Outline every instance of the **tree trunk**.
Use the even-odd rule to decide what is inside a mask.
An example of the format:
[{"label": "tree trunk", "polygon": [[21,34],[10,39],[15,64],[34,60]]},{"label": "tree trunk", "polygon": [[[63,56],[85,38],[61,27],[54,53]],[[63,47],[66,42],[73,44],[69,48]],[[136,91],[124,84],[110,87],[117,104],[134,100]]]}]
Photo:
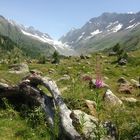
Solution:
[{"label": "tree trunk", "polygon": [[[72,124],[72,119],[70,118],[71,110],[68,109],[61,96],[61,94],[55,82],[52,80],[46,77],[41,77],[40,75],[34,74],[32,74],[24,78],[24,80],[17,85],[15,86],[9,86],[5,84],[1,83],[0,84],[0,98],[5,97],[10,97],[14,95],[14,96],[22,94],[26,94],[25,95],[35,99],[42,107],[46,114],[47,119],[50,125],[50,127],[53,127],[54,123],[54,116],[56,109],[55,111],[55,106],[58,108],[61,125],[62,129],[62,133],[71,140],[78,140],[82,139],[79,133],[77,132]],[[46,88],[47,88],[50,93],[51,93],[52,97],[50,97],[44,93],[38,88],[37,87],[38,85],[42,85]]]}]

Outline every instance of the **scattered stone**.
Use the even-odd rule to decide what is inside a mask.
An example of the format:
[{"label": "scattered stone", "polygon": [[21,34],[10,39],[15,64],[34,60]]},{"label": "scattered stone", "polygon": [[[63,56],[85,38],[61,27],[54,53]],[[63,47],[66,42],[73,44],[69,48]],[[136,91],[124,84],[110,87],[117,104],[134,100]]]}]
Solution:
[{"label": "scattered stone", "polygon": [[125,83],[127,84],[120,84],[119,89],[118,91],[122,93],[131,94],[132,94],[133,86],[130,86],[132,85]]},{"label": "scattered stone", "polygon": [[115,52],[109,52],[109,56],[116,56],[117,53]]},{"label": "scattered stone", "polygon": [[111,122],[109,121],[105,121],[103,124],[104,128],[105,127],[107,131],[107,133],[109,140],[116,140],[118,135],[116,126]]},{"label": "scattered stone", "polygon": [[90,65],[92,64],[88,61],[87,60],[86,64]]},{"label": "scattered stone", "polygon": [[108,105],[119,106],[123,104],[121,100],[115,95],[114,95],[110,89],[108,89],[105,93],[103,98],[104,100]]},{"label": "scattered stone", "polygon": [[86,59],[87,58],[83,55],[80,55],[81,60],[82,59]]},{"label": "scattered stone", "polygon": [[30,70],[30,73],[33,74],[41,75],[44,74],[40,71],[35,69],[34,70]]},{"label": "scattered stone", "polygon": [[67,67],[67,69],[71,70],[73,68],[71,67]]},{"label": "scattered stone", "polygon": [[62,78],[61,76],[61,78],[56,81],[58,82],[59,81],[70,80],[70,76],[66,74],[64,74]]},{"label": "scattered stone", "polygon": [[118,64],[121,65],[126,65],[127,64],[127,60],[123,58],[120,60],[119,60]]},{"label": "scattered stone", "polygon": [[23,63],[19,64],[14,64],[9,66],[10,70],[9,72],[12,73],[20,74],[23,73],[28,73],[29,72],[29,68],[27,64]]},{"label": "scattered stone", "polygon": [[110,62],[109,61],[105,59],[104,62],[104,63],[109,64]]},{"label": "scattered stone", "polygon": [[0,64],[8,64],[8,60],[6,59],[1,59],[0,62]]},{"label": "scattered stone", "polygon": [[85,55],[86,60],[87,59],[90,59],[92,57],[89,53],[88,55]]},{"label": "scattered stone", "polygon": [[8,82],[4,79],[0,79],[0,82],[5,83],[6,83]]},{"label": "scattered stone", "polygon": [[131,98],[122,97],[121,100],[124,101],[131,103],[136,103],[137,101],[137,99],[130,97]]},{"label": "scattered stone", "polygon": [[52,74],[55,73],[55,70],[51,68],[50,68],[48,72],[50,73],[48,74]]},{"label": "scattered stone", "polygon": [[104,76],[104,79],[106,80],[110,79],[108,77]]},{"label": "scattered stone", "polygon": [[96,102],[94,101],[89,100],[85,100],[86,104],[89,109],[91,114],[94,116],[96,116],[97,112],[96,114]]},{"label": "scattered stone", "polygon": [[140,140],[140,134],[139,134],[135,136],[134,135],[133,140]]},{"label": "scattered stone", "polygon": [[73,110],[71,114],[71,117],[73,121],[73,123],[74,127],[76,123],[76,125],[78,124],[82,126],[82,133],[84,134],[85,138],[92,138],[92,140],[95,136],[95,133],[94,135],[93,131],[96,127],[95,123],[98,121],[97,118],[96,118],[93,116],[89,115],[84,112],[80,110]]},{"label": "scattered stone", "polygon": [[119,78],[117,82],[120,84],[124,83],[122,84],[130,83],[123,77],[120,78],[120,80]]},{"label": "scattered stone", "polygon": [[[84,139],[96,139],[95,130],[96,132],[96,127],[97,127],[96,125],[98,121],[98,119],[96,117],[89,115],[84,112],[80,110],[73,110],[70,116],[71,116],[73,122],[72,122],[74,126],[79,126],[83,127],[81,128],[83,136],[84,136]],[[114,136],[116,133],[114,126],[112,126],[108,131],[108,128],[104,126],[101,123],[99,127],[106,129],[107,129],[108,134],[107,138],[106,136],[102,136],[101,140],[115,140],[114,137]]]},{"label": "scattered stone", "polygon": [[140,84],[139,81],[137,81],[133,79],[130,80],[130,81],[135,88],[140,88]]},{"label": "scattered stone", "polygon": [[4,83],[0,83],[0,88],[5,88],[10,87],[8,85]]},{"label": "scattered stone", "polygon": [[69,88],[65,87],[64,87],[59,89],[61,90],[59,91],[63,92],[67,90]]},{"label": "scattered stone", "polygon": [[132,92],[133,87],[129,81],[128,81],[123,77],[120,78],[120,80],[119,78],[117,82],[119,83],[119,90],[118,91],[122,93],[131,94]]}]

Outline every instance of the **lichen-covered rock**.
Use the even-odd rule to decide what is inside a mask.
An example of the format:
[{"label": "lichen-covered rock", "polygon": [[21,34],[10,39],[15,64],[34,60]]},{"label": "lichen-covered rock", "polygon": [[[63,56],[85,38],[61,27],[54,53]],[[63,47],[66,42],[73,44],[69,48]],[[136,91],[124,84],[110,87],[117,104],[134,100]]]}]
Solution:
[{"label": "lichen-covered rock", "polygon": [[105,93],[104,96],[104,101],[105,101],[107,105],[115,106],[119,106],[123,104],[121,100],[114,94],[112,92],[109,88]]},{"label": "lichen-covered rock", "polygon": [[139,81],[132,79],[130,81],[135,88],[140,88],[140,84]]},{"label": "lichen-covered rock", "polygon": [[120,60],[119,60],[118,64],[121,65],[126,65],[127,64],[127,60],[123,58]]},{"label": "lichen-covered rock", "polygon": [[72,123],[76,123],[73,125],[75,126],[75,124],[78,124],[82,127],[81,130],[82,128],[82,133],[83,133],[85,138],[87,139],[87,138],[91,139],[89,138],[93,138],[95,137],[94,130],[96,127],[95,123],[97,123],[98,119],[93,116],[89,115],[84,112],[80,110],[73,110],[71,116],[72,120],[76,120]]},{"label": "lichen-covered rock", "polygon": [[94,116],[98,115],[97,114],[96,109],[96,102],[94,101],[89,100],[85,100],[85,102],[90,111],[90,113]]},{"label": "lichen-covered rock", "polygon": [[[73,121],[73,125],[75,126],[80,125],[82,130],[83,137],[84,137],[83,139],[89,140],[93,140],[97,138],[97,135],[94,133],[97,133],[97,129],[98,119],[96,117],[89,115],[84,112],[80,110],[73,110],[71,114],[71,117]],[[103,125],[105,124],[100,123],[99,126],[102,131],[106,129],[107,133],[108,132],[106,135],[102,135],[100,140],[115,140],[115,136],[114,136],[116,133],[115,134],[113,133],[117,131],[111,129],[115,128],[113,127],[114,128],[110,127],[108,130],[108,128]]]},{"label": "lichen-covered rock", "polygon": [[9,66],[10,70],[8,71],[11,73],[21,74],[22,73],[28,73],[29,72],[29,68],[27,64],[23,63],[19,64],[14,64]]},{"label": "lichen-covered rock", "polygon": [[132,103],[136,103],[138,100],[134,98],[130,97],[131,98],[122,97],[121,100],[127,102]]},{"label": "lichen-covered rock", "polygon": [[121,93],[131,94],[133,89],[133,88],[132,84],[123,77],[122,77],[120,78],[119,78],[117,82],[118,82],[119,89],[117,90]]},{"label": "lichen-covered rock", "polygon": [[71,77],[69,75],[65,74],[64,74],[62,78],[61,76],[61,78],[57,80],[57,82],[60,81],[70,80]]},{"label": "lichen-covered rock", "polygon": [[43,73],[41,71],[34,69],[29,71],[31,72],[29,73],[33,74],[42,75]]},{"label": "lichen-covered rock", "polygon": [[130,84],[126,84],[128,83],[124,84],[120,84],[118,92],[119,91],[121,93],[132,94],[133,86]]},{"label": "lichen-covered rock", "polygon": [[117,82],[120,84],[124,84],[129,83],[124,77],[120,77],[122,78],[119,78]]}]

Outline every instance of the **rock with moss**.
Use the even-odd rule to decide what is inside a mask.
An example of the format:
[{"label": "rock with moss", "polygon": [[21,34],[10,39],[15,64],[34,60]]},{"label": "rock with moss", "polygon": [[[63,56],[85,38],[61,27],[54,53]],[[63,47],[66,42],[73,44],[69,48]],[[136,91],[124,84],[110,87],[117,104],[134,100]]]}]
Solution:
[{"label": "rock with moss", "polygon": [[89,138],[93,138],[95,137],[95,133],[94,135],[93,131],[96,127],[95,122],[96,124],[98,119],[93,116],[89,115],[84,112],[80,110],[73,110],[72,115],[71,113],[72,120],[76,120],[73,122],[75,126],[76,123],[77,130],[78,128],[87,140],[87,138],[91,139]]},{"label": "rock with moss", "polygon": [[104,98],[103,98],[106,104],[109,106],[111,105],[112,106],[120,106],[124,103],[114,94],[113,93],[109,88],[105,93],[104,96]]},{"label": "rock with moss", "polygon": [[126,98],[127,97],[122,97],[121,100],[129,103],[134,103],[138,102],[138,100],[132,97]]},{"label": "rock with moss", "polygon": [[9,70],[10,68],[9,73],[17,73],[15,74],[28,73],[29,72],[29,68],[27,64],[23,63],[19,64],[14,64],[9,66]]}]

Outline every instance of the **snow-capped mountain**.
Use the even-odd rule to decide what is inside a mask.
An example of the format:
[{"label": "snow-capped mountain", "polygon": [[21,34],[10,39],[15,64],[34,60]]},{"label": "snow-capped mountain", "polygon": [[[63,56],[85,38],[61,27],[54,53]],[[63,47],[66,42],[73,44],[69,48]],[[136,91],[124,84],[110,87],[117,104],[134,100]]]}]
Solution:
[{"label": "snow-capped mountain", "polygon": [[[64,44],[60,41],[53,40],[47,33],[43,33],[31,26],[29,27],[27,27],[21,24],[19,24],[12,20],[7,19],[2,16],[0,16],[0,25],[1,27],[0,34],[4,35],[9,37],[16,42],[24,44],[24,48],[25,46],[27,50],[28,47],[32,50],[42,50],[43,53],[51,53],[55,50],[56,50],[60,53],[64,55],[76,54],[75,53],[69,46],[64,43]],[[32,45],[32,49],[31,48]],[[46,45],[46,49],[45,47]]]},{"label": "snow-capped mountain", "polygon": [[[136,28],[140,30],[140,12],[136,13],[128,12],[130,13],[117,14],[119,13],[103,13],[101,16],[90,19],[84,26],[79,29],[75,29],[70,31],[64,36],[62,36],[59,40],[63,42],[64,43],[66,43],[71,46],[76,50],[80,50],[83,51],[83,50],[87,51],[88,49],[93,50],[103,49],[109,47],[110,47],[118,41],[118,42],[122,40],[121,39],[133,33],[136,29]],[[109,41],[109,40],[112,42],[111,44]]]},{"label": "snow-capped mountain", "polygon": [[61,41],[53,40],[48,34],[40,32],[41,31],[36,30],[32,27],[27,27],[25,28],[24,26],[20,26],[20,29],[23,34],[39,41],[45,43],[47,43],[53,46],[55,49],[56,50],[62,54],[65,55],[69,55],[74,53],[74,51],[66,44],[64,42],[64,45]]}]

